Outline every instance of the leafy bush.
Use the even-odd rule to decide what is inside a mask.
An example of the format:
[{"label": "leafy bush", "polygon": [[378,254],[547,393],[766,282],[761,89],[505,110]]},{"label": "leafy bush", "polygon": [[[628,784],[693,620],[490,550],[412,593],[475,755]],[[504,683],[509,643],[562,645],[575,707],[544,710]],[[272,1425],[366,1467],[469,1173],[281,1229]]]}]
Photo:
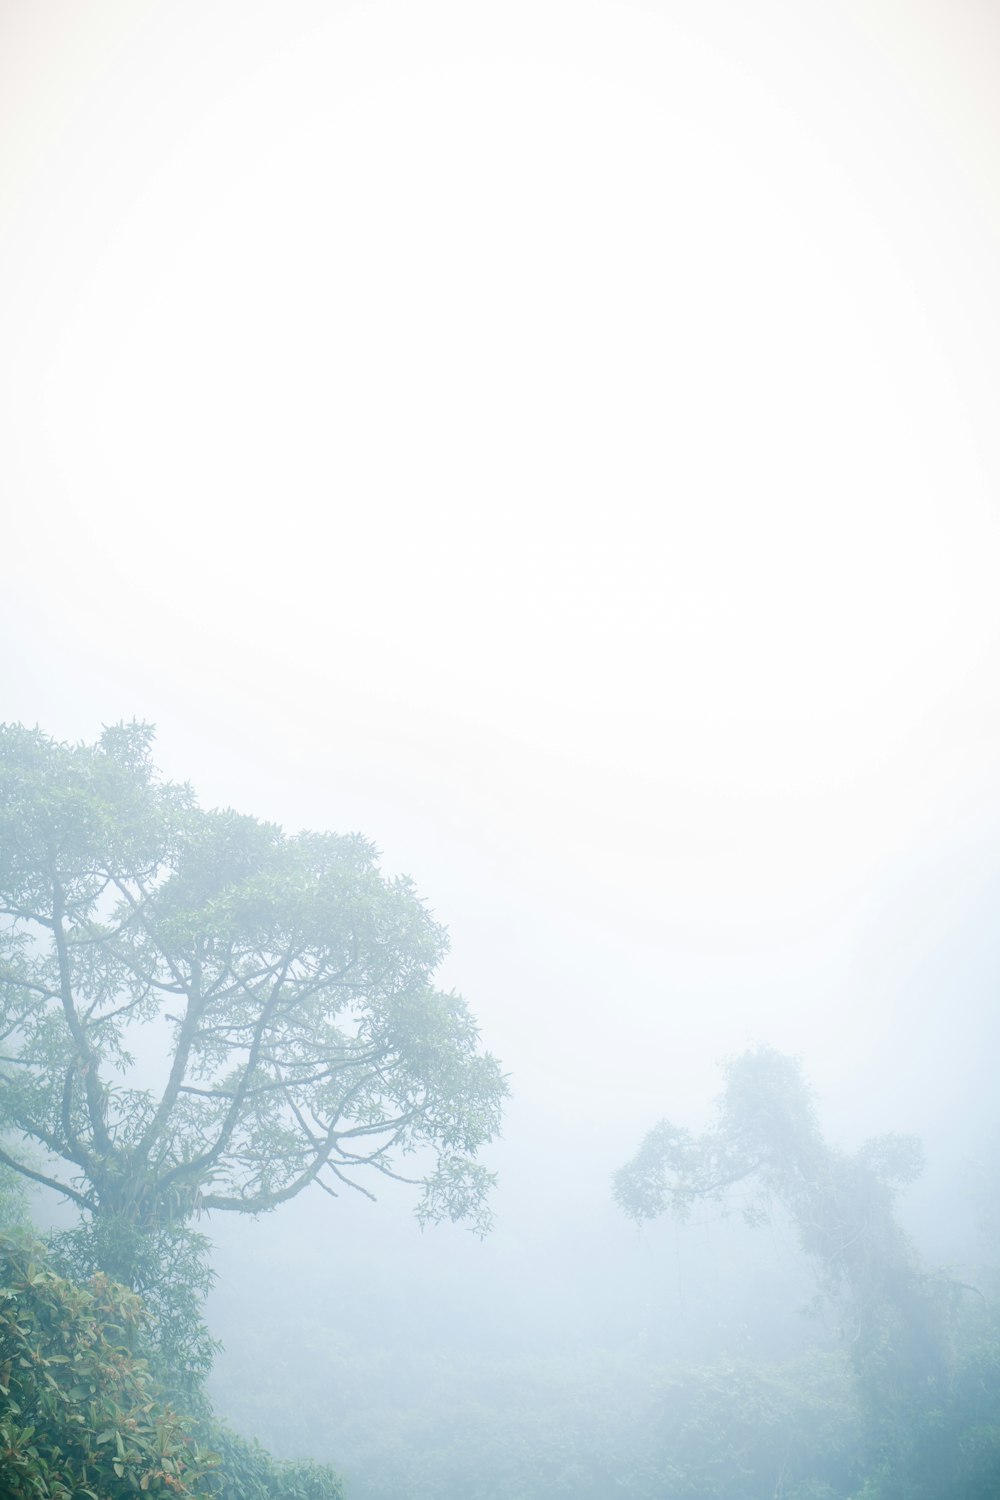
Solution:
[{"label": "leafy bush", "polygon": [[63,1278],[47,1265],[44,1247],[25,1235],[0,1234],[0,1457],[0,1491],[11,1500],[118,1500],[138,1494],[178,1497],[205,1495],[205,1481],[217,1464],[217,1456],[200,1451],[179,1416],[164,1402],[144,1360],[135,1354],[143,1336],[146,1317],[140,1297],[99,1274],[85,1287]]},{"label": "leafy bush", "polygon": [[185,1226],[166,1225],[148,1230],[120,1218],[87,1218],[75,1228],[50,1235],[47,1240],[53,1269],[76,1282],[86,1282],[100,1271],[140,1295],[147,1316],[143,1349],[157,1382],[172,1403],[201,1417],[210,1411],[203,1387],[219,1345],[210,1337],[202,1315],[203,1304],[215,1278],[207,1262],[210,1246],[206,1237]]},{"label": "leafy bush", "polygon": [[278,1461],[258,1444],[243,1438],[221,1423],[210,1422],[203,1425],[202,1434],[220,1458],[219,1468],[209,1477],[205,1492],[224,1500],[344,1500],[344,1491],[339,1476],[329,1467],[306,1461]]}]

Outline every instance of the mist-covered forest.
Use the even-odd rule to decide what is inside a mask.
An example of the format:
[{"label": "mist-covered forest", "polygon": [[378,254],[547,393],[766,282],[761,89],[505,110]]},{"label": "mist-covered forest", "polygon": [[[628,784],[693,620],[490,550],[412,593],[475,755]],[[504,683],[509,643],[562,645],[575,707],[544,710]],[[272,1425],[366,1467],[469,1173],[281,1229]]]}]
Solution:
[{"label": "mist-covered forest", "polygon": [[135,1495],[264,1500],[989,1500],[1000,1495],[1000,937],[1000,457],[995,405],[1000,381],[1000,18],[972,0],[704,0],[147,0],[6,0],[0,7],[0,631],[0,1495],[15,1500],[112,1500]]},{"label": "mist-covered forest", "polygon": [[[948,1235],[949,1262],[929,1258],[897,1201],[925,1166],[919,1139],[889,1130],[846,1150],[826,1138],[800,1062],[761,1043],[728,1060],[714,1111],[701,1130],[661,1118],[612,1176],[598,1169],[615,1122],[545,1145],[545,1177],[529,1172],[489,1255],[496,1176],[478,1157],[498,1137],[509,1084],[460,995],[434,986],[448,939],[406,877],[384,878],[371,845],[358,835],[294,834],[229,809],[204,810],[191,789],[156,773],[149,726],[121,723],[90,744],[65,745],[17,724],[0,731],[0,883],[3,917],[3,1304],[3,1480],[11,1495],[191,1494],[325,1496],[389,1496],[991,1496],[1000,1484],[1000,1333],[996,1305],[994,1141],[983,1137]],[[75,1214],[30,1227],[28,1189],[43,1189]],[[419,1193],[409,1234],[399,1223],[400,1193]],[[447,1224],[474,1229],[476,1240],[437,1235]],[[640,1241],[624,1221],[660,1228]]]}]

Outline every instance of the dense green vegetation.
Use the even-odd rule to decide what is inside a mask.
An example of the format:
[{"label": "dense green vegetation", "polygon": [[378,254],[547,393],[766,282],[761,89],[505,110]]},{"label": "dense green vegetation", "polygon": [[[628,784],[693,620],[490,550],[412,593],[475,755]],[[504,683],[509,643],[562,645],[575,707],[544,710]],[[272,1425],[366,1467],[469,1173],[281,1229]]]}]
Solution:
[{"label": "dense green vegetation", "polygon": [[218,1460],[200,1449],[190,1427],[166,1402],[141,1355],[146,1312],[138,1296],[98,1275],[84,1288],[58,1275],[47,1265],[43,1248],[29,1238],[4,1235],[0,1242],[0,1479],[3,1494],[22,1500],[114,1500],[140,1492],[156,1496],[192,1496],[205,1493],[204,1482]]},{"label": "dense green vegetation", "polygon": [[[859,1419],[846,1362],[834,1352],[810,1354],[780,1363],[729,1358],[696,1365],[663,1362],[639,1347],[557,1355],[432,1357],[415,1350],[393,1359],[392,1379],[356,1346],[332,1352],[325,1362],[329,1398],[349,1496],[362,1500],[391,1500],[402,1493],[420,1500],[539,1500],[552,1496],[562,1500],[654,1500],[665,1495],[685,1500],[770,1500],[780,1484],[784,1494],[849,1495],[858,1470]],[[263,1424],[270,1440],[300,1446],[316,1439],[321,1423],[312,1412],[296,1415],[278,1389],[236,1380],[222,1391],[244,1420]],[[355,1404],[353,1418],[343,1420],[340,1391],[371,1382],[371,1408]]]},{"label": "dense green vegetation", "polygon": [[317,1464],[279,1462],[211,1417],[202,1392],[192,1388],[185,1415],[175,1408],[156,1374],[163,1370],[161,1349],[152,1335],[151,1316],[139,1296],[98,1273],[84,1286],[56,1273],[44,1245],[27,1233],[0,1234],[0,1492],[14,1500],[113,1500],[130,1495],[216,1497],[220,1500],[342,1500],[341,1484],[332,1470]]}]

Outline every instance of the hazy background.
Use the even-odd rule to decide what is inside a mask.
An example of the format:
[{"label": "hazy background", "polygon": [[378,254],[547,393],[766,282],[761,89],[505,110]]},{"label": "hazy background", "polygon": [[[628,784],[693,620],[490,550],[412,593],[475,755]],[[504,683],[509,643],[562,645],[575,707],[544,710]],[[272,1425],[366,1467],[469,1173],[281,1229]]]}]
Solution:
[{"label": "hazy background", "polygon": [[[800,1054],[830,1129],[846,1142],[889,1128],[923,1133],[931,1169],[908,1209],[943,1256],[960,1206],[959,1176],[996,1111],[1000,588],[1000,381],[1000,17],[973,0],[723,3],[184,0],[3,0],[0,4],[0,464],[4,715],[77,739],[123,716],[156,721],[161,766],[217,802],[296,826],[362,829],[418,886],[454,938],[445,980],[465,992],[513,1083],[493,1243],[417,1234],[400,1207],[300,1203],[246,1235],[220,1224],[218,1325],[237,1346],[248,1279],[290,1266],[342,1318],[345,1265],[355,1309],[436,1298],[513,1328],[504,1301],[559,1264],[535,1306],[564,1307],[566,1336],[627,1254],[657,1267],[663,1242],[618,1224],[607,1178],[660,1114],[698,1125],[718,1088],[717,1060],[758,1039]],[[577,1284],[565,1275],[567,1245],[590,1247]]]}]

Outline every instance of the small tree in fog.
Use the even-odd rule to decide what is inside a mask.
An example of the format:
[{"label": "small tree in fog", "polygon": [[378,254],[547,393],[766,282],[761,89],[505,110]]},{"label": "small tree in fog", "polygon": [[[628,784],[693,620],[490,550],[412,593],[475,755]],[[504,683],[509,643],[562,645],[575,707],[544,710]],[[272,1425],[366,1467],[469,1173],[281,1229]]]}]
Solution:
[{"label": "small tree in fog", "polygon": [[772,1205],[779,1205],[795,1222],[803,1248],[818,1265],[822,1287],[839,1309],[868,1431],[870,1454],[880,1473],[879,1485],[865,1495],[921,1497],[952,1493],[942,1476],[953,1472],[958,1429],[939,1439],[954,1373],[953,1348],[962,1288],[952,1278],[927,1271],[895,1216],[895,1190],[918,1175],[923,1156],[913,1137],[890,1135],[873,1139],[852,1155],[836,1150],[824,1139],[798,1065],[791,1059],[763,1046],[731,1062],[715,1125],[698,1136],[665,1120],[653,1127],[630,1162],[615,1177],[615,1194],[622,1208],[638,1222],[667,1213],[684,1220],[698,1201],[724,1202],[738,1189],[747,1222],[765,1223]]},{"label": "small tree in fog", "polygon": [[697,1136],[665,1120],[653,1127],[632,1159],[615,1177],[615,1195],[627,1214],[640,1222],[666,1212],[683,1220],[697,1201],[725,1202],[738,1189],[744,1218],[751,1224],[766,1222],[771,1204],[780,1204],[796,1223],[804,1250],[816,1260],[826,1289],[851,1302],[854,1318],[863,1320],[883,1301],[887,1286],[902,1287],[923,1276],[912,1247],[895,1218],[895,1190],[919,1176],[923,1153],[916,1138],[893,1134],[873,1139],[851,1156],[829,1146],[818,1125],[809,1092],[796,1061],[764,1046],[741,1055],[729,1064],[715,1126]]},{"label": "small tree in fog", "polygon": [[771,1204],[779,1205],[795,1222],[804,1251],[816,1260],[823,1287],[841,1308],[846,1332],[856,1350],[876,1345],[889,1355],[907,1345],[907,1360],[920,1366],[920,1379],[940,1374],[942,1351],[941,1302],[913,1247],[897,1221],[894,1202],[896,1188],[918,1176],[923,1156],[917,1140],[896,1134],[873,1139],[852,1156],[832,1148],[822,1136],[801,1071],[793,1060],[764,1046],[740,1056],[729,1065],[716,1125],[698,1136],[663,1120],[650,1131],[634,1157],[615,1177],[615,1194],[624,1211],[639,1222],[666,1212],[683,1220],[698,1200],[725,1201],[738,1187],[744,1216],[749,1224],[766,1223]]},{"label": "small tree in fog", "polygon": [[[229,811],[203,811],[188,787],[160,781],[150,764],[151,729],[136,724],[107,729],[95,746],[66,746],[19,725],[0,728],[0,1162],[73,1203],[87,1216],[101,1246],[124,1245],[114,1272],[124,1276],[152,1234],[169,1234],[203,1211],[264,1213],[313,1185],[334,1195],[350,1188],[368,1194],[379,1175],[418,1183],[421,1220],[454,1219],[486,1228],[491,1177],[476,1155],[498,1128],[505,1083],[496,1060],[479,1049],[477,1027],[463,999],[432,984],[448,942],[407,879],[383,878],[372,845],[360,835],[284,834],[278,827]],[[158,1087],[139,1079],[156,1056],[161,1063]]]}]

